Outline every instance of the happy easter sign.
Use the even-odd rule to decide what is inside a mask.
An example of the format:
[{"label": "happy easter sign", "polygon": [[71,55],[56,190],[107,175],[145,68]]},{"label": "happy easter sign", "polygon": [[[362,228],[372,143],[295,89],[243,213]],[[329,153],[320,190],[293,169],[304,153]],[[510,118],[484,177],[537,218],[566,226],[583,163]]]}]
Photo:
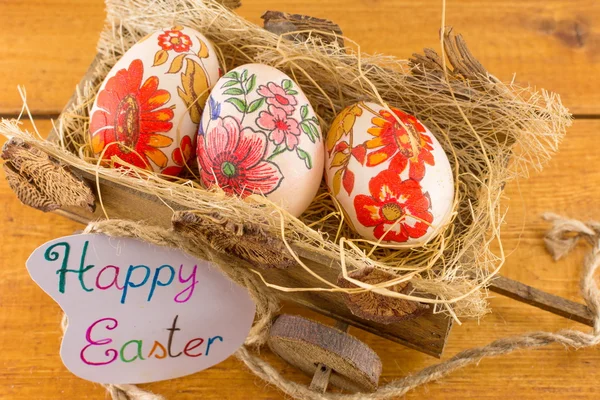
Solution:
[{"label": "happy easter sign", "polygon": [[248,334],[254,318],[255,306],[247,291],[227,278],[210,263],[193,258],[178,250],[156,246],[133,239],[117,238],[94,234],[85,234],[65,237],[51,241],[37,248],[27,261],[27,268],[34,281],[59,304],[68,316],[69,324],[62,341],[61,356],[67,368],[81,378],[100,383],[141,383],[175,378],[203,370],[224,360],[240,347]]}]

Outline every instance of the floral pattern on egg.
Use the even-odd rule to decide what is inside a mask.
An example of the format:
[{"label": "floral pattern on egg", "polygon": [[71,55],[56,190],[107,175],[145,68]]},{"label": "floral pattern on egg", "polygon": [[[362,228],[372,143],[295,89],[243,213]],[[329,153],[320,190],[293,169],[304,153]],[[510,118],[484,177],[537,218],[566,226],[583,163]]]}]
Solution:
[{"label": "floral pattern on egg", "polygon": [[228,193],[245,197],[253,193],[269,194],[278,188],[283,178],[279,167],[274,163],[265,159],[267,147],[267,138],[264,133],[248,128],[242,128],[238,119],[231,116],[222,118],[217,116],[204,136],[203,140],[199,140],[197,149],[202,182],[207,186],[218,185]]},{"label": "floral pattern on egg", "polygon": [[196,30],[178,26],[151,33],[128,50],[108,74],[99,91],[90,114],[91,147],[95,155],[107,160],[116,157],[124,162],[115,161],[113,165],[118,168],[127,164],[171,176],[177,176],[186,168],[194,154],[195,135],[209,91],[219,77],[220,70],[216,53],[209,41]]},{"label": "floral pattern on egg", "polygon": [[447,156],[431,132],[413,116],[394,108],[387,109],[374,103],[361,102],[343,110],[333,122],[326,141],[327,150],[326,171],[328,186],[339,202],[353,229],[367,239],[386,242],[419,245],[434,236],[439,227],[446,223],[451,213],[454,194],[453,175]]},{"label": "floral pattern on egg", "polygon": [[254,193],[265,195],[295,215],[300,215],[316,195],[322,177],[324,158],[324,151],[319,123],[310,104],[298,86],[283,73],[269,66],[257,64],[249,64],[237,68],[224,75],[218,82],[208,101],[209,106],[204,112],[199,132],[197,152],[202,184],[206,187],[218,186],[229,194],[244,197]]},{"label": "floral pattern on egg", "polygon": [[[150,160],[159,166],[167,166],[167,157],[160,148],[169,147],[174,140],[164,134],[172,129],[173,110],[167,106],[171,96],[169,92],[163,89],[158,89],[159,78],[154,75],[142,82],[144,71],[144,66],[141,60],[136,59],[125,69],[119,70],[116,75],[110,78],[102,91],[98,95],[95,106],[101,108],[92,114],[90,125],[90,130],[93,134],[91,142],[94,153],[99,154],[106,148],[103,158],[108,159],[115,155],[127,163],[143,168],[150,166]],[[111,126],[106,123],[111,120],[115,122]],[[113,142],[117,144],[106,147]]]}]

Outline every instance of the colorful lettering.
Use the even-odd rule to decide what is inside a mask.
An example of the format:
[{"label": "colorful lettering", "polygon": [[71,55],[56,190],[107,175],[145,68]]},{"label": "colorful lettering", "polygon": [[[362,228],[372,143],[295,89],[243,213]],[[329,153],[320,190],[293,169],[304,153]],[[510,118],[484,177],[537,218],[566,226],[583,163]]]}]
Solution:
[{"label": "colorful lettering", "polygon": [[[202,345],[204,341],[204,339],[200,338],[195,338],[188,342],[184,348],[184,354],[189,357],[198,357],[202,355],[202,353],[194,354],[190,354],[190,350],[191,351]],[[199,342],[198,343],[193,345],[191,344],[195,342]]]},{"label": "colorful lettering", "polygon": [[[122,361],[127,363],[135,361],[137,359],[145,360],[143,356],[142,355],[142,341],[140,340],[131,340],[127,342],[121,347],[120,353],[120,357]],[[129,359],[128,360],[125,356],[125,352],[126,348],[131,344],[137,344],[137,349],[136,354],[133,358]]]},{"label": "colorful lettering", "polygon": [[107,361],[99,362],[89,361],[85,356],[85,351],[89,348],[93,346],[103,346],[112,343],[112,339],[106,338],[98,340],[95,340],[91,338],[92,332],[96,325],[104,321],[109,321],[109,323],[104,327],[109,330],[114,330],[118,325],[118,321],[113,318],[103,318],[95,322],[87,329],[86,334],[86,341],[89,343],[81,350],[80,355],[81,360],[87,365],[98,366],[106,365],[112,363],[118,357],[118,352],[114,349],[109,349],[104,352],[105,355],[111,358]]},{"label": "colorful lettering", "polygon": [[[174,300],[179,303],[184,303],[188,301],[191,297],[194,291],[195,286],[198,282],[196,279],[197,265],[194,265],[194,267],[188,278],[183,278],[182,274],[183,268],[183,263],[180,267],[178,276],[180,283],[186,283],[190,281],[193,282],[182,291],[175,296]],[[189,291],[188,295],[184,299],[180,299],[180,296]]]},{"label": "colorful lettering", "polygon": [[[124,304],[126,300],[129,288],[138,288],[144,285],[148,280],[150,276],[151,272],[150,268],[144,265],[139,265],[135,266],[131,265],[128,269],[124,284],[123,291],[121,298],[121,304]],[[132,276],[134,272],[139,269],[143,269],[145,272],[143,279],[137,283],[132,282]]]},{"label": "colorful lettering", "polygon": [[163,359],[167,357],[167,352],[166,348],[160,343],[161,342],[155,341],[153,346],[149,354],[148,353],[148,358],[152,357],[157,348],[160,348],[162,352],[162,355],[155,355],[155,358],[159,359]]},{"label": "colorful lettering", "polygon": [[[152,299],[154,292],[157,286],[162,286],[162,287],[170,285],[173,281],[175,276],[175,271],[173,267],[169,265],[163,265],[156,269],[148,297],[148,302]],[[168,280],[165,283],[158,279],[160,278],[160,274],[163,269],[168,269],[170,273]]]},{"label": "colorful lettering", "polygon": [[83,278],[84,273],[93,268],[94,268],[94,265],[89,265],[84,267],[85,263],[85,259],[89,242],[88,240],[84,244],[80,262],[80,266],[78,270],[68,269],[68,265],[70,253],[70,246],[68,242],[60,242],[51,246],[44,252],[44,258],[48,261],[54,261],[58,260],[60,256],[59,252],[54,250],[56,248],[61,246],[65,248],[61,268],[56,271],[59,276],[59,293],[65,293],[66,287],[66,273],[77,273],[80,284],[83,290],[87,292],[93,291],[93,288],[87,288]]},{"label": "colorful lettering", "polygon": [[210,346],[212,345],[213,341],[217,340],[217,339],[223,342],[223,338],[220,336],[217,336],[209,338],[206,350],[206,356],[210,355],[209,354]]},{"label": "colorful lettering", "polygon": [[169,357],[175,358],[180,356],[183,353],[181,352],[174,356],[171,351],[174,333],[181,330],[181,329],[176,327],[178,318],[180,316],[176,315],[173,321],[172,327],[167,329],[170,333],[169,332],[168,347],[168,351]]},{"label": "colorful lettering", "polygon": [[[69,268],[70,256],[72,252],[71,246],[67,241],[54,244],[45,250],[44,257],[46,261],[57,261],[61,263],[60,268],[56,270],[59,280],[58,284],[60,293],[65,293],[68,273],[77,274],[81,288],[86,292],[92,292],[95,288],[106,291],[114,288],[120,292],[120,303],[124,305],[131,289],[146,286],[148,291],[147,299],[148,303],[153,299],[158,288],[178,284],[182,285],[183,289],[179,290],[172,300],[178,303],[186,303],[191,299],[199,282],[197,278],[198,265],[194,265],[189,272],[183,270],[188,270],[184,264],[180,265],[178,271],[172,266],[168,264],[164,264],[157,268],[141,265],[130,265],[126,270],[116,265],[107,265],[101,268],[96,276],[93,287],[88,287],[83,279],[87,272],[95,267],[95,265],[86,265],[86,258],[90,241],[85,241],[81,250],[80,264],[78,269]],[[125,273],[125,278],[120,280],[121,272]],[[59,248],[63,248],[62,253]]]},{"label": "colorful lettering", "polygon": [[[107,265],[99,272],[96,278],[96,287],[102,290],[106,290],[114,286],[119,290],[123,290],[123,286],[119,286],[118,282],[118,278],[120,270],[118,266],[111,265]],[[109,285],[105,286],[101,285],[100,281],[102,276],[105,271],[109,270],[113,270],[113,276],[112,280]]]},{"label": "colorful lettering", "polygon": [[[209,337],[207,341],[203,338],[198,337],[190,340],[186,343],[182,351],[175,353],[172,350],[174,346],[174,333],[182,330],[176,326],[180,316],[176,315],[173,320],[171,327],[166,329],[169,333],[166,348],[160,341],[155,340],[150,350],[144,358],[144,345],[143,340],[138,339],[134,339],[127,341],[121,346],[119,352],[114,348],[109,348],[104,351],[104,355],[109,358],[104,361],[89,360],[89,349],[94,346],[106,346],[113,343],[113,339],[107,338],[96,340],[91,337],[95,334],[96,326],[106,321],[105,329],[109,331],[116,329],[119,325],[117,320],[109,317],[100,319],[91,324],[86,332],[86,340],[88,344],[81,350],[80,355],[81,360],[86,364],[92,366],[104,366],[112,363],[118,359],[125,363],[130,363],[138,360],[143,361],[154,357],[157,359],[176,358],[182,355],[194,358],[204,355],[208,356],[211,347],[215,341],[223,342],[223,336],[217,336]],[[206,341],[206,348],[203,355],[202,348]]]}]

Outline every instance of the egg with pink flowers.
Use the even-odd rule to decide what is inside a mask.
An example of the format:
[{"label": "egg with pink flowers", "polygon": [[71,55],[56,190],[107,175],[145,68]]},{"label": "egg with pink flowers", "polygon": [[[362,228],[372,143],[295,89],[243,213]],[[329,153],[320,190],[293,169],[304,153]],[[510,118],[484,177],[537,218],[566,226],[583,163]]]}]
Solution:
[{"label": "egg with pink flowers", "polygon": [[319,122],[311,105],[299,86],[284,73],[270,66],[259,64],[247,64],[231,70],[216,83],[203,113],[197,139],[197,152],[201,183],[208,188],[217,186],[229,194],[244,198],[252,194],[263,195],[295,216],[302,214],[314,199],[322,180],[324,160],[324,147]]},{"label": "egg with pink flowers", "polygon": [[452,168],[442,146],[430,130],[415,117],[398,109],[369,102],[359,102],[341,111],[333,122],[326,139],[326,178],[329,189],[336,198],[344,213],[346,222],[365,239],[392,245],[419,246],[432,239],[450,221],[454,200],[454,181]]}]

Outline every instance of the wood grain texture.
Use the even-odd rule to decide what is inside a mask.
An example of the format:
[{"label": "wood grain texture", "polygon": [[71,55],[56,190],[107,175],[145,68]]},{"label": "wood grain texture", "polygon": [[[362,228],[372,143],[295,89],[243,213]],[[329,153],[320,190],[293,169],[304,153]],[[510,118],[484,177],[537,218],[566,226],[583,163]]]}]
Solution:
[{"label": "wood grain texture", "polygon": [[[321,362],[317,366],[317,368],[312,378],[309,388],[314,391],[318,391],[319,393],[323,393],[327,390],[332,372],[332,368],[328,366]],[[350,326],[344,322],[336,321],[334,327],[339,330],[343,332],[347,332]]]},{"label": "wood grain texture", "polygon": [[490,283],[489,290],[496,293],[525,303],[566,318],[592,327],[594,326],[594,315],[585,304],[574,302],[565,298],[548,293],[536,288],[508,278],[501,276],[496,276]]},{"label": "wood grain texture", "polygon": [[344,331],[295,315],[283,314],[276,319],[271,328],[268,344],[270,349],[292,365],[298,368],[313,378],[310,386],[321,388],[328,386],[323,382],[315,382],[316,378],[327,376],[327,369],[331,370],[327,378],[331,384],[337,387],[355,392],[363,391],[371,392],[377,388],[382,368],[379,356],[371,349],[363,343]]},{"label": "wood grain texture", "polygon": [[0,103],[0,114],[19,114],[22,104],[16,85],[23,85],[27,91],[28,104],[35,114],[58,114],[73,93],[76,85],[88,68],[95,55],[95,48],[105,16],[104,9],[104,2],[100,0],[1,0],[0,4],[0,43],[3,43],[0,59],[0,92],[2,96]]},{"label": "wood grain texture", "polygon": [[[465,36],[470,49],[489,71],[504,80],[511,80],[516,72],[516,80],[560,93],[566,106],[578,114],[600,113],[600,80],[595,79],[600,63],[600,2],[593,0],[503,0],[447,0],[447,23]],[[2,0],[0,4],[0,43],[4,43],[0,60],[0,91],[3,95],[0,105],[0,114],[18,113],[22,104],[15,85],[22,84],[27,88],[30,107],[36,113],[59,113],[95,54],[95,45],[104,20],[103,0]],[[365,52],[386,54],[407,58],[426,47],[440,48],[437,33],[441,24],[441,1],[421,0],[288,0],[246,0],[237,12],[256,24],[262,24],[260,17],[266,10],[276,10],[328,19],[339,24],[345,35],[359,43]]]},{"label": "wood grain texture", "polygon": [[[0,398],[20,400],[31,399],[104,399],[104,393],[100,386],[76,378],[65,369],[58,354],[60,343],[60,308],[29,279],[24,264],[31,251],[44,242],[80,229],[81,225],[53,214],[45,214],[21,205],[3,180],[0,184],[0,223],[5,232],[0,238],[0,324]],[[508,183],[506,193],[509,210],[503,232],[504,249],[508,257],[502,272],[506,276],[571,300],[581,302],[578,292],[580,265],[587,249],[583,244],[569,257],[556,263],[544,251],[543,236],[548,225],[541,220],[540,213],[549,210],[582,219],[600,219],[600,185],[600,153],[590,149],[600,130],[600,120],[580,120],[575,122],[559,153],[542,173],[535,173],[530,179]],[[527,400],[552,399],[596,399],[600,393],[597,383],[600,379],[600,349],[568,351],[558,345],[534,351],[521,351],[509,356],[483,361],[478,365],[458,372],[438,383],[433,383],[408,394],[407,399],[449,400],[458,398],[503,399],[514,397]],[[534,330],[556,330],[564,328],[589,329],[585,326],[501,296],[491,293],[491,313],[479,321],[467,321],[461,326],[455,325],[448,341],[443,359],[447,359],[461,350],[486,344],[495,339]],[[172,399],[284,399],[278,391],[265,385],[246,370],[238,360],[231,359],[197,375],[143,386]],[[433,358],[352,327],[349,332],[370,346],[381,357],[383,368],[380,384],[437,362]],[[286,378],[309,384],[311,379],[264,349],[269,361],[273,362]],[[332,324],[331,320],[298,306],[287,305],[283,311]],[[51,127],[48,121],[38,121],[39,131],[48,131]]]},{"label": "wood grain texture", "polygon": [[[593,0],[502,0],[448,0],[448,22],[465,35],[474,53],[495,75],[508,80],[518,71],[517,79],[560,92],[566,105],[575,113],[600,114],[600,80],[593,78],[598,74],[600,3]],[[78,224],[54,214],[45,214],[21,205],[4,180],[0,181],[0,245],[0,399],[21,400],[105,399],[103,388],[70,375],[59,359],[61,309],[29,279],[24,261],[39,244],[82,228]],[[502,273],[511,278],[580,303],[578,284],[581,262],[587,250],[583,244],[570,257],[555,264],[546,253],[542,239],[548,225],[539,216],[548,210],[575,218],[600,220],[600,153],[595,149],[600,129],[599,120],[578,120],[548,168],[526,180],[508,183],[505,204],[510,206],[503,232],[504,249],[508,257]],[[91,61],[103,17],[102,0],[0,0],[0,77],[0,114],[19,112],[20,103],[15,84],[25,83],[34,113],[59,113]],[[600,349],[568,351],[557,345],[535,351],[524,352],[485,361],[408,394],[405,399],[449,400],[458,398],[495,399],[515,398],[528,400],[597,399],[600,394]],[[258,24],[263,11],[271,9],[311,15],[336,21],[348,36],[360,41],[365,51],[392,54],[404,58],[426,46],[436,47],[440,12],[440,1],[292,0],[248,0],[239,12]],[[491,293],[491,313],[478,321],[468,321],[452,329],[443,360],[466,348],[484,345],[494,339],[533,330],[590,329],[585,326]],[[285,396],[250,374],[234,357],[198,375],[143,386],[169,399],[281,399]],[[437,362],[431,357],[352,327],[349,332],[369,345],[380,355],[384,367],[380,385]],[[309,385],[311,379],[264,349],[263,353],[286,377]],[[330,320],[301,307],[288,305],[283,311],[332,324]],[[50,121],[38,121],[40,132],[50,131]]]}]

